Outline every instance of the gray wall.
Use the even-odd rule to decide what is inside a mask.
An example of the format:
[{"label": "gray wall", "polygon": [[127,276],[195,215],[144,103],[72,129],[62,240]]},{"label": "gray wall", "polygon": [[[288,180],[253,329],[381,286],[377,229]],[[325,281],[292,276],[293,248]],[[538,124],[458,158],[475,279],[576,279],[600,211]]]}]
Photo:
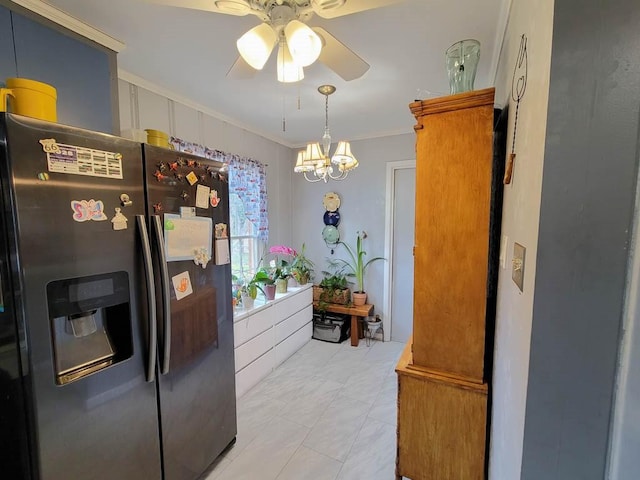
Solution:
[{"label": "gray wall", "polygon": [[536,281],[525,427],[522,479],[602,479],[604,475],[628,257],[628,244],[633,211],[637,170],[640,98],[640,11],[637,0],[556,0],[555,6],[548,118],[538,245]]}]

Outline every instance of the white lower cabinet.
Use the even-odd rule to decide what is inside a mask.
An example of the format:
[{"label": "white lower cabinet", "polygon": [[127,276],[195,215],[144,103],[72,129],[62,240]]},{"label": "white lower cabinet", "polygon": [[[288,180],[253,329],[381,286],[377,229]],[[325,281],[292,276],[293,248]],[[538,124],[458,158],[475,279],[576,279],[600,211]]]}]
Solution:
[{"label": "white lower cabinet", "polygon": [[242,369],[236,373],[236,397],[238,398],[244,394],[272,371],[274,367],[274,353],[273,349],[269,349],[266,353],[259,357]]},{"label": "white lower cabinet", "polygon": [[236,396],[240,397],[310,340],[312,335],[312,289],[309,285],[295,289],[290,289],[286,294],[277,295],[276,299],[247,311],[237,310],[234,314],[234,331],[236,386]]},{"label": "white lower cabinet", "polygon": [[275,354],[274,359],[276,367],[286,360],[310,340],[313,328],[311,321],[277,345],[275,347]]}]

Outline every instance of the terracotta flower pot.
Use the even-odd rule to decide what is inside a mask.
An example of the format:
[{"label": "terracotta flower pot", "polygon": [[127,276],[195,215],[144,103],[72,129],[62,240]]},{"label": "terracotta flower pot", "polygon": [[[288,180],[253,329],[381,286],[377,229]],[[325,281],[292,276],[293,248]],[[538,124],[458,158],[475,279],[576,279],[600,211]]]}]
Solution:
[{"label": "terracotta flower pot", "polygon": [[353,292],[352,295],[352,301],[353,305],[357,306],[366,305],[367,295],[365,292]]}]

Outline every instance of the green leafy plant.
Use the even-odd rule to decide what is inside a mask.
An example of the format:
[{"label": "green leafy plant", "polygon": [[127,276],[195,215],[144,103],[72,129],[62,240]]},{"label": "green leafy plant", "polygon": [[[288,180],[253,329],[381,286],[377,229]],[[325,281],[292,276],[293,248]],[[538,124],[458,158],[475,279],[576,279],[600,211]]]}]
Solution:
[{"label": "green leafy plant", "polygon": [[383,257],[375,257],[365,261],[366,252],[363,248],[363,239],[367,237],[366,232],[358,232],[355,248],[344,242],[338,242],[338,244],[344,246],[348,254],[349,258],[345,260],[339,258],[332,261],[332,264],[341,265],[348,270],[349,274],[351,274],[355,277],[357,288],[356,293],[364,293],[364,275],[369,265],[379,260],[387,260]]},{"label": "green leafy plant", "polygon": [[299,254],[293,249],[284,245],[271,246],[268,253],[275,255],[277,257],[269,262],[269,268],[266,270],[269,276],[273,281],[280,280],[287,280],[291,275],[291,263],[278,257],[277,255],[287,256],[294,258]]},{"label": "green leafy plant", "polygon": [[265,294],[264,290],[261,285],[265,283],[273,283],[268,274],[263,269],[259,269],[249,280],[245,281],[241,288],[241,292],[245,294],[254,299],[257,297],[258,290],[264,294]]},{"label": "green leafy plant", "polygon": [[304,255],[305,245],[304,243],[301,249],[295,256],[290,266],[290,270],[291,274],[300,285],[303,285],[307,283],[312,279],[314,272],[314,263]]},{"label": "green leafy plant", "polygon": [[322,272],[324,277],[317,287],[314,285],[314,300],[316,301],[329,303],[348,304],[350,301],[350,294],[349,283],[347,279],[347,275],[341,270],[336,270],[332,272],[326,271]]},{"label": "green leafy plant", "polygon": [[348,283],[346,275],[340,271],[332,273],[326,271],[322,273],[325,275],[319,284],[323,288],[330,292],[343,289],[348,288]]}]

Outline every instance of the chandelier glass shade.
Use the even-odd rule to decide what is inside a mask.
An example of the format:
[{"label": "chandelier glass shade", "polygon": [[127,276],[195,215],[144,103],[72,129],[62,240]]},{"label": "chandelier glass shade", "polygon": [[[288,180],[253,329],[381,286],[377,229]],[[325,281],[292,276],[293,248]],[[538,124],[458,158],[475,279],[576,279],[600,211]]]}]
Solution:
[{"label": "chandelier glass shade", "polygon": [[305,179],[310,182],[316,182],[321,180],[326,183],[329,179],[338,180],[342,180],[346,178],[349,172],[358,167],[359,163],[351,151],[351,147],[349,141],[339,141],[335,151],[331,157],[330,155],[331,137],[328,125],[328,96],[335,92],[335,87],[331,85],[322,85],[317,90],[325,96],[325,128],[321,146],[320,142],[312,142],[307,145],[305,149],[298,152],[294,169],[294,173],[302,173]]}]

